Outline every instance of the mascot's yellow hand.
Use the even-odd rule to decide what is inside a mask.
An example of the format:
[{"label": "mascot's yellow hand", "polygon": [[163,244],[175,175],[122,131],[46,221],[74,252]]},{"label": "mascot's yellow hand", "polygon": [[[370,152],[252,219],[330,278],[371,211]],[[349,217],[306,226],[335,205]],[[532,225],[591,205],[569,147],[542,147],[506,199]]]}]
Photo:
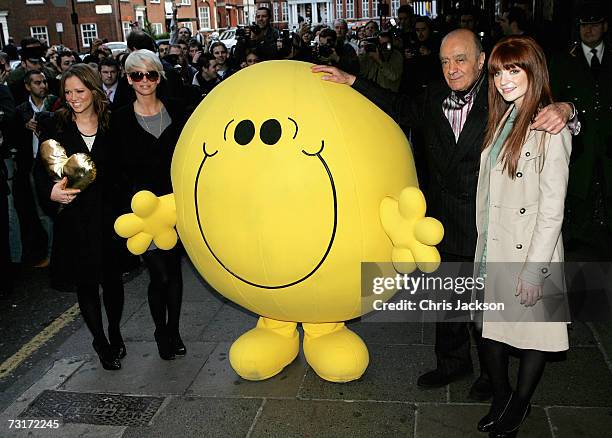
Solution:
[{"label": "mascot's yellow hand", "polygon": [[427,273],[434,272],[440,264],[440,256],[434,245],[438,244],[443,238],[444,232],[442,224],[436,219],[429,217],[425,217],[426,203],[424,196],[417,187],[407,187],[401,192],[399,201],[391,197],[387,197],[381,202],[380,209],[381,220],[383,228],[393,244],[392,259],[395,269],[401,273],[411,273],[417,266],[422,271]]},{"label": "mascot's yellow hand", "polygon": [[136,255],[144,253],[153,241],[158,248],[166,250],[173,248],[176,244],[178,237],[174,227],[176,223],[176,208],[173,193],[159,197],[148,191],[139,191],[132,199],[131,205],[133,213],[125,214],[116,219],[114,226],[115,231],[120,237],[128,238],[127,245],[130,252]]}]

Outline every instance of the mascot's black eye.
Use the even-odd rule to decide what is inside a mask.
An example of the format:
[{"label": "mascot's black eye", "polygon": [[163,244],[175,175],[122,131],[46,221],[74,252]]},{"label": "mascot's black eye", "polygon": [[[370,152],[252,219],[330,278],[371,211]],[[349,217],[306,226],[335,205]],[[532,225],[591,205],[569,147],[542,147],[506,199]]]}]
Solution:
[{"label": "mascot's black eye", "polygon": [[275,119],[269,119],[263,123],[260,132],[260,137],[263,143],[268,145],[272,145],[276,144],[279,140],[282,132],[280,123]]},{"label": "mascot's black eye", "polygon": [[239,144],[243,146],[248,144],[253,138],[255,134],[255,127],[252,121],[248,120],[244,120],[239,122],[235,129],[234,136],[235,141]]}]

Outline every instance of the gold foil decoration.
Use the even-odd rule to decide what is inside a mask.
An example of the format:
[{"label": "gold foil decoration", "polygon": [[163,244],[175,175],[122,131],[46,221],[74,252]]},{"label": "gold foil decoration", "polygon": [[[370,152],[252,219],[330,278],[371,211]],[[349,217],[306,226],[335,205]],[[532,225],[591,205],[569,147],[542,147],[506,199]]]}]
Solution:
[{"label": "gold foil decoration", "polygon": [[83,190],[91,184],[96,179],[96,168],[95,164],[89,155],[85,153],[78,153],[71,155],[68,159],[65,148],[54,139],[50,139],[43,142],[40,146],[40,151],[41,157],[47,168],[48,173],[54,181],[60,181],[64,176],[68,178],[67,187]]}]

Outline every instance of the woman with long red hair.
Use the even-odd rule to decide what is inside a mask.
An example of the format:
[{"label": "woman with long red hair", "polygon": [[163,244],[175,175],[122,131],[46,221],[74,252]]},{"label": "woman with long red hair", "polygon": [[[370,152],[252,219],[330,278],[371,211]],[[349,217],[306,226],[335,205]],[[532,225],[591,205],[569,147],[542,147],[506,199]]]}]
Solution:
[{"label": "woman with long red hair", "polygon": [[[563,250],[561,234],[572,136],[567,128],[555,135],[529,128],[539,110],[553,102],[544,52],[533,39],[523,36],[511,36],[500,41],[494,48],[488,61],[489,79],[489,114],[484,146],[481,157],[476,206],[478,237],[475,260],[485,278],[485,302],[508,301],[533,314],[541,314],[550,290],[565,292],[562,271],[558,268],[563,259]],[[534,318],[539,322],[526,322],[516,313],[512,322],[493,322],[484,314],[482,328],[484,359],[493,387],[493,400],[489,413],[478,422],[478,429],[492,437],[516,437],[520,426],[530,411],[530,401],[543,373],[548,353],[569,349],[566,322],[545,322],[543,318]],[[513,391],[508,378],[509,351],[512,346],[520,351],[520,364],[517,382]]]}]

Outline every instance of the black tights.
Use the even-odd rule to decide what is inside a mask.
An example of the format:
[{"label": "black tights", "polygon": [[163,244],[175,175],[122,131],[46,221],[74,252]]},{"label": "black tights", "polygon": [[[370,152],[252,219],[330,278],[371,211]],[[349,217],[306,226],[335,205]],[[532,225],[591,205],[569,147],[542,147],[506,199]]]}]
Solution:
[{"label": "black tights", "polygon": [[[482,337],[483,358],[492,383],[493,391],[493,398],[492,411],[501,412],[512,391],[508,375],[509,353],[510,347],[503,343]],[[518,378],[510,414],[521,415],[533,396],[544,370],[546,362],[546,352],[535,350],[526,349],[520,351],[520,361]]]},{"label": "black tights", "polygon": [[86,324],[93,336],[95,343],[101,346],[108,345],[108,341],[104,332],[99,293],[99,283],[102,286],[104,305],[108,321],[108,329],[109,339],[112,344],[118,344],[123,342],[120,331],[120,324],[124,303],[124,289],[121,275],[118,273],[105,273],[100,282],[95,281],[83,283],[77,286],[77,295],[80,311]]},{"label": "black tights", "polygon": [[142,256],[148,269],[150,277],[150,283],[148,289],[148,300],[151,313],[156,329],[156,334],[169,334],[171,335],[179,333],[179,322],[182,300],[183,285],[181,267],[181,259],[179,250],[175,249],[167,251],[157,249],[145,252]]}]

